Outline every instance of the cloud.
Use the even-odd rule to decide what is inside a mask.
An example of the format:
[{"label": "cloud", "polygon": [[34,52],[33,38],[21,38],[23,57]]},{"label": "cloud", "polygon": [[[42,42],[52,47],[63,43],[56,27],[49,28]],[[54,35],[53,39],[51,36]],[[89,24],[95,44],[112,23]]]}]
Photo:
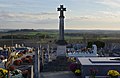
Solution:
[{"label": "cloud", "polygon": [[99,19],[100,17],[99,16],[89,15],[82,15],[84,16],[79,16],[75,17],[67,18],[68,21],[94,21]]},{"label": "cloud", "polygon": [[[7,22],[16,22],[20,23],[18,22],[23,23],[21,22],[26,23],[24,22],[29,23],[44,24],[50,24],[52,23],[57,24],[58,20],[58,14],[56,13],[43,12],[39,13],[20,13],[6,12],[2,12],[1,10],[0,15],[0,21]],[[81,21],[86,22],[91,22],[89,21],[94,22],[94,21],[97,22],[95,21],[100,22],[102,21],[107,22],[120,22],[119,19],[120,21],[120,17],[117,16],[120,16],[120,12],[119,11],[117,12],[101,11],[98,11],[100,12],[90,14],[88,15],[89,14],[78,16],[66,16],[66,20],[69,22],[83,22]]]},{"label": "cloud", "polygon": [[75,16],[67,16],[66,20],[67,19],[68,20],[79,21],[83,21],[94,20],[98,18],[99,17],[95,17],[97,16],[95,15],[96,16],[92,15],[88,14],[90,15],[86,14],[85,15]]},{"label": "cloud", "polygon": [[[31,23],[29,22],[34,23],[42,23],[53,22],[48,20],[54,20],[58,18],[56,18],[57,14],[58,13],[50,13],[46,12],[36,13],[19,13],[5,12],[0,12],[0,19],[1,21],[12,22],[27,22]],[[47,22],[45,22],[45,21],[46,21]]]},{"label": "cloud", "polygon": [[7,4],[0,4],[0,8],[8,8],[12,6],[13,5]]},{"label": "cloud", "polygon": [[120,16],[120,11],[114,11],[116,12],[108,11],[99,11],[101,14],[107,17],[111,17],[115,18],[119,16]]},{"label": "cloud", "polygon": [[97,2],[95,3],[99,3],[105,5],[106,5],[113,8],[120,8],[120,0],[100,0]]},{"label": "cloud", "polygon": [[116,23],[120,22],[120,16],[119,18],[120,14],[120,11],[114,11],[116,12],[112,11],[98,11],[96,12],[91,14],[87,14],[79,16],[73,17],[75,16],[71,17],[73,16],[67,18],[67,21],[70,22],[72,21],[77,22],[87,22],[85,23],[90,22],[100,22],[98,23],[103,22],[109,23],[113,22],[111,23]]}]

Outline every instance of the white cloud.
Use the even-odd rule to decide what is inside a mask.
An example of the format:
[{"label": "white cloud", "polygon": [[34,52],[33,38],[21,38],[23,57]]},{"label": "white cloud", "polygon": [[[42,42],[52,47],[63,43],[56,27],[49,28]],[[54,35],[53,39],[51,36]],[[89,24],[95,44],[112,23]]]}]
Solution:
[{"label": "white cloud", "polygon": [[13,5],[7,4],[0,4],[0,8],[7,8],[12,6]]},{"label": "white cloud", "polygon": [[[104,18],[99,16],[87,15],[85,16],[81,16],[70,18],[67,20],[76,21],[87,21],[85,22],[90,21],[102,21],[107,20]],[[102,20],[103,18],[104,20]]]},{"label": "white cloud", "polygon": [[120,11],[113,12],[111,11],[112,12],[108,11],[99,11],[101,14],[107,17],[114,17],[112,18],[116,17],[114,18],[119,17],[120,19],[119,15],[120,17]]},{"label": "white cloud", "polygon": [[117,8],[115,7],[119,8],[120,6],[120,0],[100,0],[96,3],[98,3],[109,6],[110,7]]},{"label": "white cloud", "polygon": [[[11,12],[0,12],[0,20],[2,20],[2,21],[9,21],[9,22],[11,21],[11,22],[15,22],[16,21],[16,22],[20,22],[21,21],[21,22],[31,22],[31,23],[34,23],[34,22],[37,23],[37,22],[41,22],[41,23],[45,21],[49,21],[49,20],[55,20],[55,19],[58,19],[56,17],[57,16],[57,13],[47,13],[47,12],[45,13],[45,12],[41,12],[41,13],[11,13]],[[42,21],[42,22],[41,22]]]}]

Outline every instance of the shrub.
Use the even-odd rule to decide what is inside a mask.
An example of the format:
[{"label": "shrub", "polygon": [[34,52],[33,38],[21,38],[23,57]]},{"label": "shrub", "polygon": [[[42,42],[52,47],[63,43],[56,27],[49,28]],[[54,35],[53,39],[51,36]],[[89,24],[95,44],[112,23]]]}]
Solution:
[{"label": "shrub", "polygon": [[77,68],[77,63],[71,63],[69,66],[70,70],[74,72]]}]

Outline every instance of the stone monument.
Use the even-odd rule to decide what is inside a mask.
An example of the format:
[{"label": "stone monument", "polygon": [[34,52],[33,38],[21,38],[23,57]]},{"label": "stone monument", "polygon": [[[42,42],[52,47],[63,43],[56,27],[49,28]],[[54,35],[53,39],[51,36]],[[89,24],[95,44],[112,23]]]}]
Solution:
[{"label": "stone monument", "polygon": [[67,43],[64,39],[64,17],[65,19],[64,15],[64,11],[66,11],[66,8],[63,7],[63,5],[60,5],[60,8],[57,8],[57,11],[60,11],[59,22],[59,40],[56,42],[57,46],[57,56],[65,56],[66,54],[66,45]]}]

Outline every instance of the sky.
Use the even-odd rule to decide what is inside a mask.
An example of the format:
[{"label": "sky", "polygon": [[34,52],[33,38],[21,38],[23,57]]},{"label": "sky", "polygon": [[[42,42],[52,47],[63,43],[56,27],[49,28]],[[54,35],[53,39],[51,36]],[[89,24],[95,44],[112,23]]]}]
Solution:
[{"label": "sky", "polygon": [[62,4],[68,10],[65,12],[65,29],[69,29],[82,30],[82,29],[89,30],[120,30],[120,0],[0,0],[0,29],[58,29],[59,27],[59,12],[57,12],[57,8]]}]

